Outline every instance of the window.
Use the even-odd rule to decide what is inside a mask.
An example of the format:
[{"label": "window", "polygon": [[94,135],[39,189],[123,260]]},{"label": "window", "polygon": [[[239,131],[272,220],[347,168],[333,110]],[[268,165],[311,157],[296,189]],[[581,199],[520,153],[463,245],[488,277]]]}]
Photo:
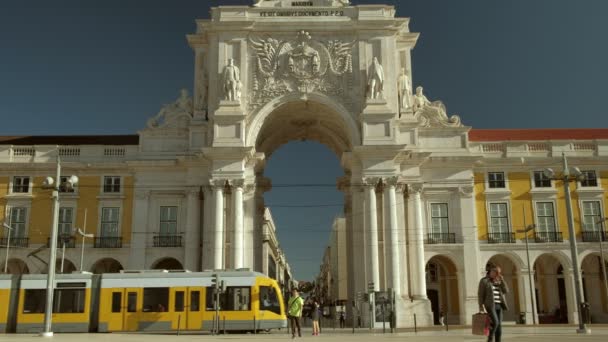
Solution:
[{"label": "window", "polygon": [[168,307],[169,299],[169,288],[144,288],[143,299],[143,312],[166,312]]},{"label": "window", "polygon": [[490,229],[492,233],[509,233],[509,224],[507,207],[507,203],[490,203]]},{"label": "window", "polygon": [[537,210],[538,226],[537,230],[540,232],[555,232],[556,230],[554,213],[553,202],[537,202],[536,205]]},{"label": "window", "polygon": [[102,208],[101,227],[101,237],[118,237],[119,235],[118,225],[119,219],[119,208],[115,208],[109,207],[111,208]]},{"label": "window", "polygon": [[105,176],[104,179],[104,185],[103,192],[106,193],[120,193],[121,177],[119,176]]},{"label": "window", "polygon": [[177,206],[161,206],[160,209],[160,235],[175,235],[177,232]]},{"label": "window", "polygon": [[[53,302],[53,313],[84,313],[85,309],[85,283],[58,283],[54,293]],[[46,303],[46,289],[25,289],[23,312],[24,314],[44,313]]]},{"label": "window", "polygon": [[29,193],[29,189],[30,177],[24,176],[15,176],[13,179],[12,193]]},{"label": "window", "polygon": [[122,297],[122,293],[118,292],[114,292],[113,291],[112,296],[111,313],[117,313],[121,312],[121,305]]},{"label": "window", "polygon": [[[227,287],[225,292],[221,293],[219,297],[219,308],[223,311],[251,311],[251,287]],[[215,310],[214,305],[215,302],[214,287],[207,287],[206,292],[206,310],[211,311]]]},{"label": "window", "polygon": [[505,188],[505,180],[504,173],[502,172],[489,172],[488,175],[488,182],[489,188]]},{"label": "window", "polygon": [[431,203],[431,233],[449,233],[448,214],[448,207],[447,203]]},{"label": "window", "polygon": [[59,222],[58,227],[59,227],[58,231],[60,235],[72,235],[73,209],[74,208],[68,207],[61,207],[59,211]]},{"label": "window", "polygon": [[26,229],[27,207],[14,207],[10,209],[10,225],[13,229],[10,236],[17,238],[21,238],[25,237],[26,233]]},{"label": "window", "polygon": [[69,187],[66,185],[68,181],[69,177],[67,176],[61,176],[60,178],[59,191],[63,193],[73,193],[75,192],[75,188],[73,187]]},{"label": "window", "polygon": [[534,171],[534,187],[538,188],[547,187],[552,187],[551,183],[551,179],[546,176],[543,172],[544,171]]},{"label": "window", "polygon": [[601,218],[601,207],[599,201],[585,201],[582,203],[583,207],[583,231],[600,231],[602,226],[602,222],[600,222]]},{"label": "window", "polygon": [[183,312],[184,310],[184,299],[185,292],[183,291],[176,291],[175,293],[174,312]]},{"label": "window", "polygon": [[259,291],[260,310],[265,310],[280,314],[280,305],[276,291],[273,287],[269,286],[260,286]]},{"label": "window", "polygon": [[595,171],[591,170],[582,171],[582,173],[583,177],[584,175],[584,179],[580,182],[582,188],[583,187],[597,187],[598,185],[597,177]]},{"label": "window", "polygon": [[136,312],[137,306],[137,293],[135,292],[128,292],[127,299],[127,312]]},{"label": "window", "polygon": [[200,311],[200,291],[192,291],[190,294],[190,311],[192,312],[196,312]]}]

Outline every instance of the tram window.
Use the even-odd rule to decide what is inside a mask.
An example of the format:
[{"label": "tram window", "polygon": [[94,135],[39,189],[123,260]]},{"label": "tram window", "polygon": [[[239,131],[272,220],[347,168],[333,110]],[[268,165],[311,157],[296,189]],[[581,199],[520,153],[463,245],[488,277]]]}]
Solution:
[{"label": "tram window", "polygon": [[46,290],[42,289],[26,289],[25,291],[24,300],[23,313],[28,314],[39,313],[43,313],[45,308],[46,298]]},{"label": "tram window", "polygon": [[175,294],[175,302],[174,311],[177,312],[183,312],[184,310],[184,291],[176,291]]},{"label": "tram window", "polygon": [[121,312],[121,305],[122,297],[122,293],[118,292],[113,292],[112,295],[112,309],[111,309],[113,313],[117,313]]},{"label": "tram window", "polygon": [[251,291],[250,287],[227,287],[225,295],[225,311],[250,311],[250,297]]},{"label": "tram window", "polygon": [[260,310],[267,310],[275,313],[280,314],[280,305],[276,291],[273,287],[267,286],[260,286],[259,298],[260,306]]},{"label": "tram window", "polygon": [[191,295],[190,300],[190,311],[192,312],[196,312],[200,311],[200,291],[192,291],[190,295]]},{"label": "tram window", "polygon": [[169,288],[144,288],[143,309],[144,312],[163,312],[167,311],[168,304],[169,300]]},{"label": "tram window", "polygon": [[127,312],[136,312],[137,300],[137,293],[135,292],[128,292],[127,303]]},{"label": "tram window", "polygon": [[[206,311],[214,311],[215,309],[214,305],[215,301],[214,288],[212,287],[207,287],[206,290]],[[223,311],[226,306],[226,297],[224,294],[220,294],[219,299],[219,309]]]},{"label": "tram window", "polygon": [[85,308],[85,288],[75,289],[64,289],[56,289],[54,294],[54,298],[53,313],[83,313]]}]

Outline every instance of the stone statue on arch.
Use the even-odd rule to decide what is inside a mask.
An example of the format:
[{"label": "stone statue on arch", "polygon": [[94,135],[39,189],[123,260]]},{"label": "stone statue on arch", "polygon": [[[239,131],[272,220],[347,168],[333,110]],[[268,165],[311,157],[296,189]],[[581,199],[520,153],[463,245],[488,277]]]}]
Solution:
[{"label": "stone statue on arch", "polygon": [[234,63],[234,59],[228,59],[228,64],[225,66],[222,79],[223,83],[225,96],[225,100],[232,101],[240,101],[241,92],[240,71],[238,67]]}]

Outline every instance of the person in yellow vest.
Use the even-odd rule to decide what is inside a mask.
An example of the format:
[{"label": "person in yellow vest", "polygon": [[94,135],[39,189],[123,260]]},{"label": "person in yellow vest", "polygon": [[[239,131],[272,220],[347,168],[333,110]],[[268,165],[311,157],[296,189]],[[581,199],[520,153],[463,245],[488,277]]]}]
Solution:
[{"label": "person in yellow vest", "polygon": [[290,321],[292,332],[292,340],[296,335],[296,326],[297,328],[298,336],[301,337],[301,332],[300,319],[302,315],[303,299],[299,295],[298,291],[294,288],[291,293],[291,296],[288,301],[288,316]]}]

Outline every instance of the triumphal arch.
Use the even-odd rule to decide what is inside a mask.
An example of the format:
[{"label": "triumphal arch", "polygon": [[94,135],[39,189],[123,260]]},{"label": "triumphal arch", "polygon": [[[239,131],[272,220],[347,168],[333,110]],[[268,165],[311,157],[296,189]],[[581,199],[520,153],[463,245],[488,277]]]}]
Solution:
[{"label": "triumphal arch", "polygon": [[[250,268],[258,271],[262,265],[260,221],[264,210],[263,193],[270,189],[272,183],[264,175],[265,162],[280,145],[293,140],[315,140],[328,146],[340,159],[345,174],[337,183],[345,198],[344,214],[347,222],[348,285],[349,299],[354,300],[360,292],[392,290],[395,294],[397,326],[413,326],[414,314],[419,325],[432,325],[433,318],[425,281],[425,266],[430,256],[425,249],[428,220],[426,204],[435,197],[448,198],[457,214],[450,219],[460,243],[452,256],[467,261],[465,270],[459,270],[460,313],[465,316],[477,311],[476,288],[480,273],[474,215],[472,163],[477,159],[467,150],[467,133],[470,128],[462,125],[458,116],[450,116],[441,102],[427,100],[422,87],[413,88],[411,52],[420,34],[409,31],[409,18],[395,18],[395,7],[383,5],[352,5],[347,1],[318,0],[300,1],[256,1],[250,6],[223,6],[211,8],[211,19],[197,21],[197,31],[186,37],[195,54],[193,95],[182,93],[177,101],[164,107],[140,133],[140,156],[175,155],[176,150],[184,153],[177,161],[146,163],[145,158],[132,168],[140,167],[135,188],[151,189],[165,176],[168,185],[180,181],[192,190],[185,195],[187,205],[184,267],[191,269]],[[138,221],[144,222],[149,201],[154,192],[141,190],[135,194],[134,238],[137,233]],[[134,239],[131,248],[131,268],[146,267],[142,258],[145,246]],[[364,320],[369,319],[367,310],[362,310]]]}]

